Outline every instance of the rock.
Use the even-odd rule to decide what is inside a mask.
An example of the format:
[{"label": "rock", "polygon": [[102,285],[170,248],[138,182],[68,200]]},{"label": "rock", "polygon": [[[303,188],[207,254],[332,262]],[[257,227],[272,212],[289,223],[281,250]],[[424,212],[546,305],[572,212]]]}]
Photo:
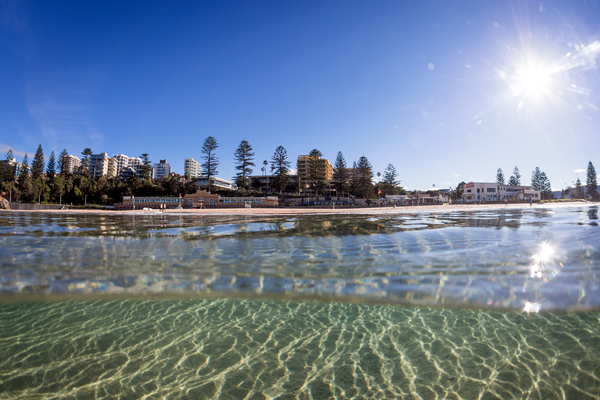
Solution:
[{"label": "rock", "polygon": [[8,210],[10,209],[10,205],[8,201],[4,198],[0,196],[0,209],[4,209]]}]

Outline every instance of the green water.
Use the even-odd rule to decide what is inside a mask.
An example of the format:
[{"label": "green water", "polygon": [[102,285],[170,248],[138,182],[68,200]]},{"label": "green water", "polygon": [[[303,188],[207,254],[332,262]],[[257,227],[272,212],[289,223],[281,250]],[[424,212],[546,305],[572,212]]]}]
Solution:
[{"label": "green water", "polygon": [[328,398],[387,399],[597,399],[600,395],[600,313],[552,314],[499,313],[474,310],[311,302],[205,299],[201,300],[28,302],[0,305],[0,398],[56,399],[61,398],[93,399],[97,398],[248,399],[324,399]]},{"label": "green water", "polygon": [[84,215],[0,212],[0,399],[521,399],[600,399],[600,231],[596,207],[538,207],[524,209],[376,214],[372,215],[264,216],[141,214]]}]

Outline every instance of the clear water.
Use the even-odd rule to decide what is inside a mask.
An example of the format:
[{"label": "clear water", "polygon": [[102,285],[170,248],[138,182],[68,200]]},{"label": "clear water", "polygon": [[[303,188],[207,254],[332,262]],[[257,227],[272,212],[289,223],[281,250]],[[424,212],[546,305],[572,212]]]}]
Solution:
[{"label": "clear water", "polygon": [[600,232],[597,222],[598,207],[554,207],[406,214],[295,216],[213,216],[158,214],[79,215],[0,212],[0,398],[195,398],[318,399],[324,398],[491,399],[600,399]]}]

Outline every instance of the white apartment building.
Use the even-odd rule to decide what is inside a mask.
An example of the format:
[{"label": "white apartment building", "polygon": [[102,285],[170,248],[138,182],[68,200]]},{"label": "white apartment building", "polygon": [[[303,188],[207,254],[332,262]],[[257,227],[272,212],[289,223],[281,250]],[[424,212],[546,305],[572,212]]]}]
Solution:
[{"label": "white apartment building", "polygon": [[184,176],[186,176],[193,179],[201,176],[201,164],[192,158],[186,158],[184,162]]},{"label": "white apartment building", "polygon": [[121,180],[125,180],[132,176],[139,176],[143,165],[141,158],[129,157],[123,154],[114,154],[113,157],[116,161],[116,174]]},{"label": "white apartment building", "polygon": [[89,171],[92,179],[97,179],[101,177],[106,177],[108,174],[108,167],[110,158],[107,153],[104,152],[99,154],[92,154],[90,157],[90,167]]},{"label": "white apartment building", "polygon": [[153,173],[153,179],[157,179],[162,177],[163,176],[167,175],[167,176],[171,174],[172,170],[171,165],[166,161],[168,160],[160,160],[160,162],[154,164]]},{"label": "white apartment building", "polygon": [[78,173],[81,165],[81,160],[76,156],[71,154],[67,154],[64,159],[62,168],[65,173],[72,174]]},{"label": "white apartment building", "polygon": [[531,186],[521,186],[501,185],[496,183],[474,182],[470,182],[464,185],[464,192],[461,198],[466,202],[496,201],[511,200],[532,200],[537,201],[541,200],[541,192],[539,191],[531,190]]}]

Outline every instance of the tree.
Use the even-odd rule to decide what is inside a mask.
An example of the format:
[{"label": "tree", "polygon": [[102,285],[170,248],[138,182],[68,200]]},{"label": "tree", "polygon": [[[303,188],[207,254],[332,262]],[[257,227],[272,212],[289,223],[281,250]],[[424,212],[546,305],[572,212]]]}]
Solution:
[{"label": "tree", "polygon": [[63,149],[60,154],[58,160],[57,166],[57,170],[61,175],[65,175],[67,172],[67,156],[68,154],[66,149]]},{"label": "tree", "polygon": [[457,186],[454,193],[454,199],[457,200],[461,199],[462,196],[464,192],[464,187],[466,183],[463,181],[462,180]]},{"label": "tree", "polygon": [[519,186],[521,185],[521,181],[520,180],[521,176],[519,170],[517,166],[515,166],[513,171],[513,175],[509,178],[508,185],[515,186]]},{"label": "tree", "polygon": [[52,151],[49,158],[47,165],[46,173],[47,177],[51,179],[54,178],[56,171],[56,164],[55,155],[54,151]]},{"label": "tree", "polygon": [[497,173],[496,179],[496,183],[500,185],[505,185],[505,178],[503,172],[501,168],[498,168]]},{"label": "tree", "polygon": [[579,177],[577,177],[577,181],[575,183],[575,192],[573,198],[577,199],[581,199],[583,197],[582,194],[582,186]]},{"label": "tree", "polygon": [[597,175],[594,167],[591,161],[589,161],[587,169],[587,178],[586,182],[587,188],[587,192],[593,201],[598,201],[600,197],[597,188],[598,188],[597,179]]},{"label": "tree", "polygon": [[325,177],[323,172],[322,172],[324,160],[322,160],[322,154],[318,149],[314,149],[309,153],[309,157],[307,161],[307,171],[308,175],[309,183],[314,188],[316,193],[322,193],[325,187]]},{"label": "tree", "polygon": [[89,176],[90,172],[90,157],[92,154],[92,150],[89,148],[85,148],[82,152],[81,154],[83,155],[80,166],[80,174],[85,175]]},{"label": "tree", "polygon": [[219,164],[219,158],[215,156],[215,151],[218,146],[218,144],[215,138],[209,135],[205,140],[201,149],[203,156],[204,162],[202,166],[204,174],[207,178],[208,191],[210,192],[211,186],[211,178],[219,173],[218,172],[217,168]]},{"label": "tree", "polygon": [[250,181],[249,177],[252,172],[251,166],[255,166],[253,159],[255,154],[252,150],[252,148],[246,140],[242,140],[236,151],[234,153],[234,160],[236,163],[235,169],[239,171],[236,175],[236,183],[239,188],[243,188],[247,189],[250,185]]},{"label": "tree", "polygon": [[1,175],[0,176],[0,180],[6,182],[10,182],[14,180],[14,176],[15,170],[13,165],[14,161],[14,154],[10,147],[6,154],[4,162],[1,165],[2,169],[0,171]]},{"label": "tree", "polygon": [[140,157],[142,160],[141,174],[140,178],[148,181],[151,180],[152,176],[152,168],[148,153],[142,153]]},{"label": "tree", "polygon": [[334,169],[332,179],[333,186],[335,187],[337,194],[347,192],[349,188],[347,167],[345,159],[341,151],[339,151],[337,155],[336,160],[334,164]]},{"label": "tree", "polygon": [[357,189],[357,193],[364,198],[368,200],[369,193],[371,193],[373,176],[372,167],[368,160],[365,156],[361,156],[358,161],[357,165],[358,173],[358,177],[357,181],[358,185]]},{"label": "tree", "polygon": [[276,176],[272,183],[272,186],[281,192],[287,185],[289,178],[288,174],[289,168],[291,164],[288,160],[287,151],[283,146],[278,146],[276,149],[274,154],[271,159],[271,167],[274,172]]},{"label": "tree", "polygon": [[37,179],[41,178],[44,171],[44,157],[42,148],[41,144],[40,144],[35,154],[31,167],[32,178]]},{"label": "tree", "polygon": [[540,177],[540,181],[541,195],[542,199],[552,199],[553,197],[552,191],[551,184],[548,178],[544,172],[541,172]]},{"label": "tree", "polygon": [[383,180],[384,196],[387,194],[396,194],[397,188],[401,182],[397,180],[397,173],[395,167],[391,163],[385,168],[383,176]]},{"label": "tree", "polygon": [[536,167],[534,171],[532,172],[531,183],[532,190],[540,191],[541,192],[543,188],[542,175],[542,173],[539,167]]}]

